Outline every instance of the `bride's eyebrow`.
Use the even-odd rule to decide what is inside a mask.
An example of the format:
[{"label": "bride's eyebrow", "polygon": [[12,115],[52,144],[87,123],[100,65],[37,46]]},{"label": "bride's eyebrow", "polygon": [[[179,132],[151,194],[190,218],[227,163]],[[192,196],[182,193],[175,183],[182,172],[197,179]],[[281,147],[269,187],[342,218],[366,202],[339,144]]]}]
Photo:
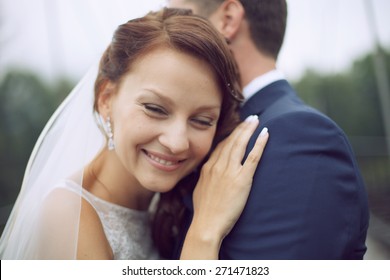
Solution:
[{"label": "bride's eyebrow", "polygon": [[153,88],[145,88],[141,90],[145,93],[145,94],[150,95],[159,99],[163,102],[170,106],[174,105],[174,101],[170,98],[162,94],[157,90]]},{"label": "bride's eyebrow", "polygon": [[[174,106],[175,103],[173,99],[168,97],[168,96],[161,94],[157,89],[151,88],[143,88],[142,91],[149,95],[156,97],[159,99],[160,99],[160,101],[169,106]],[[221,104],[214,104],[216,105],[210,104],[212,105],[204,105],[197,108],[195,110],[199,112],[202,111],[221,110]]]}]

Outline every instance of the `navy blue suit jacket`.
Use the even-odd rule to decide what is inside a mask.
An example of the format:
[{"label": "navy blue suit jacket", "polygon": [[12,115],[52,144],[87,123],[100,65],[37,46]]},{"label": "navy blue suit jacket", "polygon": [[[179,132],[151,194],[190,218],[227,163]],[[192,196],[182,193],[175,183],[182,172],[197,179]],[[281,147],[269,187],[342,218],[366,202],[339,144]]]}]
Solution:
[{"label": "navy blue suit jacket", "polygon": [[255,174],[252,189],[246,206],[240,218],[231,232],[224,240],[220,252],[220,259],[362,259],[366,249],[365,242],[369,217],[366,191],[351,147],[343,131],[330,119],[302,102],[287,81],[282,80],[273,83],[258,92],[245,103],[241,111],[241,119],[254,114],[259,115],[260,125],[248,146],[248,151],[252,148],[256,138],[264,126],[268,127],[270,135],[269,140],[258,168]]}]

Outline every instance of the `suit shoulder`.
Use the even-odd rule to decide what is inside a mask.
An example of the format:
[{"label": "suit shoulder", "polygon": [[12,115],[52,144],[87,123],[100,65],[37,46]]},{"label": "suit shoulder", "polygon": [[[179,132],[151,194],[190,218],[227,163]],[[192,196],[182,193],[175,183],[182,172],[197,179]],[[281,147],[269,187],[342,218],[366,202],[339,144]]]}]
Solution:
[{"label": "suit shoulder", "polygon": [[325,127],[329,129],[334,129],[338,132],[344,134],[344,131],[340,128],[338,124],[328,116],[321,112],[305,104],[295,104],[288,107],[289,108],[282,111],[270,112],[270,116],[263,118],[260,115],[260,120],[263,126],[276,126],[285,124],[291,127],[300,127],[305,124],[306,129],[312,128],[318,126]]}]

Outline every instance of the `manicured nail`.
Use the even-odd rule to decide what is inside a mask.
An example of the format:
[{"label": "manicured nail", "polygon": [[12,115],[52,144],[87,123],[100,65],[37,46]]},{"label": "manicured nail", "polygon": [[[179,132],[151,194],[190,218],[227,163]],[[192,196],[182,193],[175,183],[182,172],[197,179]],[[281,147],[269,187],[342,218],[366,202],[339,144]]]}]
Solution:
[{"label": "manicured nail", "polygon": [[245,122],[253,122],[257,120],[258,120],[258,116],[256,115],[252,115],[248,116],[245,120]]},{"label": "manicured nail", "polygon": [[264,127],[261,132],[260,135],[260,137],[263,137],[268,134],[268,128],[266,127]]}]

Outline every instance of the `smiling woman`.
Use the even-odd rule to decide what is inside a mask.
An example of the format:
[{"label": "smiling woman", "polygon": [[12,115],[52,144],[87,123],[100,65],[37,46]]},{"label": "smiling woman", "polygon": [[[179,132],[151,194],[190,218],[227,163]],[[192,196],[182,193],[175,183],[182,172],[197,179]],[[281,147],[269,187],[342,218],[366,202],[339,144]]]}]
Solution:
[{"label": "smiling woman", "polygon": [[[195,221],[183,251],[183,258],[216,258],[222,240],[231,229],[243,209],[250,190],[251,180],[269,134],[262,133],[246,161],[242,163],[247,143],[259,123],[255,116],[238,126],[227,139],[223,140],[238,124],[237,110],[241,99],[240,84],[233,58],[224,40],[208,22],[183,10],[165,9],[130,21],[118,27],[110,44],[101,58],[99,67],[91,70],[53,115],[41,135],[32,153],[19,196],[0,241],[0,259],[151,259],[168,256],[174,247],[176,227],[182,222],[181,215],[184,209],[181,194],[196,187],[195,208]],[[156,210],[150,209],[156,193],[161,193]],[[201,167],[217,144],[204,169]],[[203,239],[203,229],[207,230],[208,239]]]}]

